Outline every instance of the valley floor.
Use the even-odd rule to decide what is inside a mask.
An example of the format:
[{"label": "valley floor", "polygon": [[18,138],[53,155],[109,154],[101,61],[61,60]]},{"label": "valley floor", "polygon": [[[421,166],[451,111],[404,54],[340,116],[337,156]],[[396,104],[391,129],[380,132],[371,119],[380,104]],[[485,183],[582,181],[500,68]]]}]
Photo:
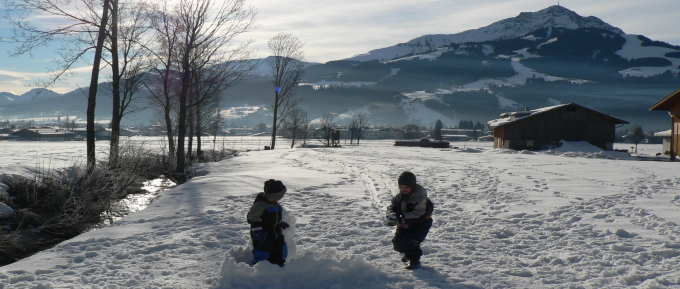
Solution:
[{"label": "valley floor", "polygon": [[[485,145],[473,145],[450,150],[393,147],[388,143],[376,142],[367,146],[332,149],[302,149],[244,153],[239,157],[202,167],[203,175],[165,193],[146,210],[128,216],[112,226],[94,230],[19,262],[0,268],[0,288],[524,288],[680,288],[680,163],[601,159],[536,153],[519,153],[492,149]],[[252,268],[241,262],[249,241],[245,213],[267,178],[282,179],[290,189],[282,203],[296,218],[296,255],[283,270],[270,264],[259,264]],[[396,178],[405,169],[415,173],[435,204],[435,223],[424,245],[424,269],[412,272],[403,270],[398,254],[392,251],[393,228],[383,225],[384,210],[396,190]]]}]

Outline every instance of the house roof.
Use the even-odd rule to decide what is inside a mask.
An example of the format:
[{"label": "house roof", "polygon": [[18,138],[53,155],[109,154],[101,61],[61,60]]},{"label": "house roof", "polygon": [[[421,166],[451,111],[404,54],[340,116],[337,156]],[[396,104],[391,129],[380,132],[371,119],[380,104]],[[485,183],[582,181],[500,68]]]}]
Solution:
[{"label": "house roof", "polygon": [[665,111],[669,110],[680,101],[680,89],[678,89],[664,98],[656,104],[649,109],[652,111]]},{"label": "house roof", "polygon": [[654,133],[654,136],[661,137],[671,137],[672,133],[672,131],[670,130],[665,130],[667,131],[662,131]]},{"label": "house roof", "polygon": [[490,127],[500,127],[526,119],[532,118],[543,113],[555,111],[569,107],[575,107],[589,111],[617,124],[626,124],[629,122],[608,115],[583,106],[573,103],[563,104],[553,106],[545,107],[533,110],[520,112],[510,112],[501,114],[499,119],[493,120],[488,122]]}]

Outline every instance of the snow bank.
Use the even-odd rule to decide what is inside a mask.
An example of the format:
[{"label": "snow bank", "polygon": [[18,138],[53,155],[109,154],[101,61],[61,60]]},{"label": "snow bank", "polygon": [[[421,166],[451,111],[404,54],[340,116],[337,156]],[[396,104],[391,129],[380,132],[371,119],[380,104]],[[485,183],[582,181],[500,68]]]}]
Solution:
[{"label": "snow bank", "polygon": [[376,288],[384,288],[384,284],[390,281],[388,276],[364,260],[353,256],[340,256],[335,250],[315,251],[302,251],[298,257],[288,261],[286,266],[282,268],[268,262],[261,262],[252,267],[243,261],[244,257],[250,258],[250,252],[244,248],[239,248],[231,251],[224,262],[222,268],[222,278],[219,283],[218,289],[238,288],[245,289],[265,289],[269,288],[284,289],[326,288],[341,289],[345,288],[350,289],[360,288],[365,289]]},{"label": "snow bank", "polygon": [[8,188],[9,187],[5,184],[1,182],[0,183],[0,202],[9,200],[9,193],[7,192]]},{"label": "snow bank", "polygon": [[11,217],[14,215],[15,211],[10,207],[4,203],[2,202],[0,202],[0,219]]},{"label": "snow bank", "polygon": [[561,156],[570,157],[602,158],[609,159],[614,159],[623,160],[631,158],[629,154],[621,152],[610,151],[606,151],[585,141],[561,141],[561,145],[559,147],[553,148],[545,152],[552,154],[556,154]]}]

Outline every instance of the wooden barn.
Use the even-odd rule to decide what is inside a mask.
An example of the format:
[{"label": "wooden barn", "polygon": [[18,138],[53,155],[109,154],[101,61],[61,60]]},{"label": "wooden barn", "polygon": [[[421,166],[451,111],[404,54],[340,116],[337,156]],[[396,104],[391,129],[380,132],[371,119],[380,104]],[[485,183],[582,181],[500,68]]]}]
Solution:
[{"label": "wooden barn", "polygon": [[494,140],[494,147],[519,150],[526,149],[541,149],[559,145],[561,140],[570,141],[586,141],[605,150],[612,150],[615,139],[615,130],[617,125],[627,124],[628,122],[574,103],[546,107],[529,111],[505,113],[501,114],[499,118],[488,123],[493,132]]},{"label": "wooden barn", "polygon": [[655,111],[667,111],[671,119],[671,127],[670,136],[669,153],[672,159],[676,159],[677,156],[680,155],[680,90],[678,90],[667,96],[658,103],[653,106],[650,110]]}]

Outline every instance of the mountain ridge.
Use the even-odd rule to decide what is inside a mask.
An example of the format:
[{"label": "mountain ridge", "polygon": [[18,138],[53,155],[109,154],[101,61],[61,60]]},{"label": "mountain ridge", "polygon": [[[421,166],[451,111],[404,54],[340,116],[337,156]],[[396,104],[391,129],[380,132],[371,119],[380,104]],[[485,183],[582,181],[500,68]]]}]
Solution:
[{"label": "mountain ridge", "polygon": [[[648,112],[647,108],[666,94],[676,89],[680,73],[680,47],[643,36],[628,34],[594,16],[584,17],[564,7],[552,6],[536,12],[524,12],[515,17],[498,21],[474,31],[487,28],[484,38],[476,38],[476,42],[455,42],[459,34],[425,35],[413,40],[421,50],[396,50],[398,57],[366,61],[343,59],[320,64],[309,63],[298,93],[302,99],[300,106],[309,113],[311,118],[317,118],[329,112],[334,113],[342,120],[355,112],[367,112],[375,124],[398,125],[409,123],[429,125],[440,118],[450,125],[462,120],[485,121],[496,117],[500,112],[575,102],[635,123],[641,123],[656,128],[664,128],[667,124],[665,116]],[[266,59],[248,60],[261,66],[253,71],[252,76],[226,91],[223,96],[225,109],[232,107],[245,111],[258,111],[232,122],[239,125],[250,125],[268,121],[265,107],[271,103],[271,81],[267,78]],[[73,95],[69,99],[80,101],[82,107],[82,99]],[[153,113],[148,113],[146,121],[153,120]],[[48,107],[63,105],[52,102]],[[431,42],[438,37],[440,44]]]}]

